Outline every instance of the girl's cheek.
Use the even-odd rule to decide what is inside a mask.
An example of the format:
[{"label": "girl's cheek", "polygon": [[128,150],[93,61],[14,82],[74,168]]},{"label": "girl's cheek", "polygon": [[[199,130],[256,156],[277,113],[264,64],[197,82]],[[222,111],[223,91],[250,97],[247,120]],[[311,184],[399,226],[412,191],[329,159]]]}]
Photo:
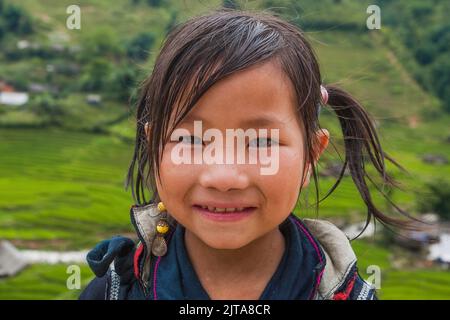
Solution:
[{"label": "girl's cheek", "polygon": [[[282,181],[286,180],[287,181],[292,182],[296,181],[300,179],[301,172],[303,164],[303,156],[302,152],[296,149],[287,147],[281,147],[279,150],[278,160],[277,158],[278,165],[277,166],[278,168],[274,174],[266,175],[261,175],[262,178],[268,181],[270,180],[274,181],[278,180]],[[275,159],[271,160],[275,162]]]},{"label": "girl's cheek", "polygon": [[195,174],[194,169],[195,165],[183,164],[176,164],[171,157],[171,146],[167,145],[164,151],[160,167],[161,181],[157,181],[158,192],[162,200],[164,200],[172,206],[177,206],[182,205],[185,193],[195,181]]},{"label": "girl's cheek", "polygon": [[165,148],[161,165],[161,173],[162,179],[167,180],[166,184],[178,184],[183,185],[187,183],[192,182],[191,180],[195,179],[197,174],[200,169],[201,171],[201,165],[192,164],[186,163],[177,163],[172,157],[172,147],[169,146]]},{"label": "girl's cheek", "polygon": [[261,176],[261,183],[264,187],[267,198],[272,205],[281,206],[294,206],[297,200],[301,182],[301,173],[303,162],[302,154],[295,150],[285,149],[281,148],[279,156],[279,166],[278,171],[275,175],[267,176]]}]

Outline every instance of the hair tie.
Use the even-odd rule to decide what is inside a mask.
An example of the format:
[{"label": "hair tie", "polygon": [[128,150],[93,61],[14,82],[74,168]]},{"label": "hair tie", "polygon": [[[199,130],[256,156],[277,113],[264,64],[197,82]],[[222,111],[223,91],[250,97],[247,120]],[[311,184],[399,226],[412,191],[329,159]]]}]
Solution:
[{"label": "hair tie", "polygon": [[326,88],[322,85],[321,84],[320,89],[321,89],[322,101],[323,104],[327,104],[328,100],[328,92]]}]

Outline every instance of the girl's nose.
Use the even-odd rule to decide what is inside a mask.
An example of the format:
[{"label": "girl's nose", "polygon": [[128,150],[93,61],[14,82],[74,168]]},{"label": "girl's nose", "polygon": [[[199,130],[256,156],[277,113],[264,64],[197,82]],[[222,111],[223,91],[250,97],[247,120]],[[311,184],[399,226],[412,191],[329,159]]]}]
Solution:
[{"label": "girl's nose", "polygon": [[215,164],[211,165],[206,165],[199,177],[199,182],[202,187],[207,188],[214,188],[222,192],[229,191],[235,189],[246,189],[249,185],[249,178],[247,174],[241,170],[240,171],[239,165],[231,164]]}]

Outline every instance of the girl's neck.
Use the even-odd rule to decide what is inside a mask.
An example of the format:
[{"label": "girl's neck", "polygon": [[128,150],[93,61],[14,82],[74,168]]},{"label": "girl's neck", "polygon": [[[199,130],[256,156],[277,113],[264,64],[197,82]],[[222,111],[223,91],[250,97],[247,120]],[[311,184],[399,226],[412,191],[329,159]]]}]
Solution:
[{"label": "girl's neck", "polygon": [[185,245],[189,257],[202,285],[212,299],[258,299],[269,281],[275,272],[283,256],[285,249],[285,238],[278,227],[243,247],[235,250],[219,249],[211,248],[186,229],[185,234]]}]

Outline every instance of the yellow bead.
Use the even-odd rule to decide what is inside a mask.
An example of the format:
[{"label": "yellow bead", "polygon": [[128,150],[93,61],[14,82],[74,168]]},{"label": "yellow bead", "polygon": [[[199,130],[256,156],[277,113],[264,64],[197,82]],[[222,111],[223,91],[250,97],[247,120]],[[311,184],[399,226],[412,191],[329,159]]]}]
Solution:
[{"label": "yellow bead", "polygon": [[157,223],[156,229],[158,233],[163,234],[167,233],[169,229],[169,226],[166,221],[162,220]]},{"label": "yellow bead", "polygon": [[157,206],[160,213],[161,212],[166,211],[165,204],[164,206],[163,202],[159,202]]}]

